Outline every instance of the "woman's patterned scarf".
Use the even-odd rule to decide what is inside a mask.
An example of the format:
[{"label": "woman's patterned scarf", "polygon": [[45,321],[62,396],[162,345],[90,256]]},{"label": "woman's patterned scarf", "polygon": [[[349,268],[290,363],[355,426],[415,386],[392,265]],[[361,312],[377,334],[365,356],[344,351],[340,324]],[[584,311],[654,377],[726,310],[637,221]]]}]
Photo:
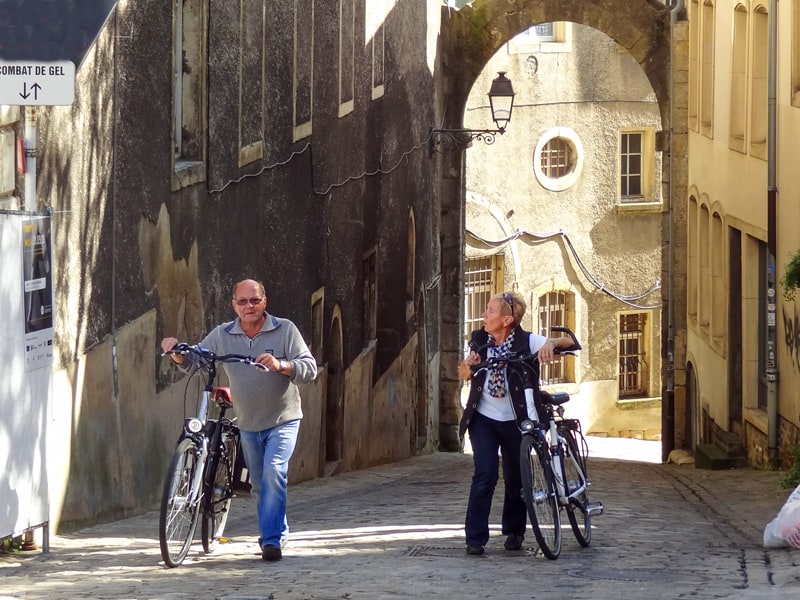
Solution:
[{"label": "woman's patterned scarf", "polygon": [[[495,398],[500,398],[506,395],[504,371],[507,363],[503,361],[496,364],[489,372],[488,386],[490,395]],[[496,349],[493,355],[502,357],[510,354],[511,349],[514,338],[514,330],[510,334],[499,347],[493,337],[489,334],[489,341]]]}]

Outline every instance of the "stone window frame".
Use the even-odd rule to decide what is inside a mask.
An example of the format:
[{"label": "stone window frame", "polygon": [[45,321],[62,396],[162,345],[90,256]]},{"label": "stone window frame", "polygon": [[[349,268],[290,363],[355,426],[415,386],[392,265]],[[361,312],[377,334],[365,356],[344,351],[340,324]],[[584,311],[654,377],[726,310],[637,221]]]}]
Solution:
[{"label": "stone window frame", "polygon": [[760,2],[752,7],[751,30],[752,39],[750,65],[750,121],[748,150],[751,156],[766,160],[767,156],[768,117],[768,47],[769,41],[768,8]]},{"label": "stone window frame", "polygon": [[800,108],[800,0],[791,0],[791,29],[790,33],[791,55],[791,105]]},{"label": "stone window frame", "polygon": [[730,119],[729,142],[729,148],[742,153],[746,152],[747,106],[748,66],[747,53],[747,46],[749,15],[746,7],[742,4],[738,4],[734,7],[733,16],[733,30],[731,72]]},{"label": "stone window frame", "polygon": [[375,100],[384,96],[385,72],[385,37],[386,23],[390,10],[397,0],[367,0],[366,11],[366,38],[370,45],[369,49],[371,65],[371,99]]},{"label": "stone window frame", "polygon": [[[651,396],[653,379],[652,367],[654,360],[648,358],[654,355],[653,342],[653,329],[654,312],[650,310],[625,310],[617,312],[617,347],[619,368],[617,379],[618,398],[623,401],[635,398],[645,398]],[[635,339],[639,350],[638,355],[643,356],[642,367],[635,369],[639,375],[640,383],[636,391],[629,393],[624,393],[627,388],[622,381],[622,350],[625,341]],[[630,336],[630,330],[623,332],[623,323],[626,317],[637,316],[637,321],[644,324],[637,336]]]},{"label": "stone window frame", "polygon": [[[312,116],[313,106],[314,36],[314,12],[315,0],[294,0],[293,23],[294,42],[293,47],[293,82],[292,86],[293,128],[293,142],[310,136],[312,132],[313,120]],[[299,116],[298,105],[303,94],[308,94],[308,119],[303,119]],[[306,37],[300,36],[301,32],[308,35]]]},{"label": "stone window frame", "polygon": [[508,54],[560,53],[572,52],[572,22],[553,21],[554,31],[553,39],[542,40],[528,33],[537,26],[536,25],[522,32],[507,42],[507,50]]},{"label": "stone window frame", "polygon": [[[206,177],[207,127],[207,70],[208,8],[206,0],[173,0],[173,52],[172,59],[173,87],[172,110],[172,187],[173,191],[204,181]],[[194,143],[188,144],[190,138]]]},{"label": "stone window frame", "polygon": [[253,162],[260,160],[264,157],[264,116],[265,42],[266,20],[264,5],[258,1],[248,3],[243,0],[240,4],[239,19],[240,44],[239,61],[239,97],[238,142],[239,151],[238,166],[242,167]]},{"label": "stone window frame", "polygon": [[354,111],[355,38],[355,15],[356,11],[355,0],[339,0],[339,66],[338,89],[339,97],[338,116],[341,118]]}]

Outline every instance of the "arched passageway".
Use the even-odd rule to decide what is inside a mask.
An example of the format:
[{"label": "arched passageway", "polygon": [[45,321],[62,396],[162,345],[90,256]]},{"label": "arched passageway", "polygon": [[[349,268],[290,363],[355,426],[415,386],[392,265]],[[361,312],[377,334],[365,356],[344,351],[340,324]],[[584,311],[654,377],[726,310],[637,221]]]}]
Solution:
[{"label": "arched passageway", "polygon": [[[664,457],[672,448],[685,446],[686,417],[685,404],[685,261],[686,133],[687,55],[685,51],[688,30],[681,4],[672,11],[665,4],[648,0],[517,0],[478,0],[458,11],[443,7],[440,45],[435,79],[437,94],[437,124],[446,129],[462,129],[465,106],[472,86],[493,54],[516,35],[539,23],[568,21],[591,27],[608,35],[636,60],[652,85],[659,107],[662,126],[656,149],[664,153],[662,179],[667,209],[663,214],[662,295],[663,412],[662,425]],[[438,191],[441,206],[442,252],[442,357],[440,438],[443,450],[458,450],[457,423],[461,411],[459,393],[461,383],[453,376],[462,352],[465,165],[463,152],[437,155],[439,176]]]}]

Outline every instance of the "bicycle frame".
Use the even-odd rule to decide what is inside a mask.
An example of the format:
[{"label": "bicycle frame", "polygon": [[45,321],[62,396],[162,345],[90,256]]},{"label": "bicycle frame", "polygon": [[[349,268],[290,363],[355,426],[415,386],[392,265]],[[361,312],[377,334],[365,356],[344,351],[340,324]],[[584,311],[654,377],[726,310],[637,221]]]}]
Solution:
[{"label": "bicycle frame", "polygon": [[[182,563],[190,547],[198,520],[202,521],[203,550],[207,553],[212,552],[222,537],[233,493],[233,472],[237,451],[238,429],[232,420],[225,417],[225,412],[233,406],[229,388],[215,386],[217,373],[216,364],[220,362],[236,362],[248,364],[266,370],[251,357],[233,354],[217,355],[207,349],[180,344],[170,352],[185,355],[190,353],[197,357],[198,367],[206,371],[207,378],[197,406],[196,416],[186,417],[164,485],[159,525],[159,538],[165,565],[175,567]],[[220,410],[216,419],[210,419],[212,403],[216,403]]]},{"label": "bicycle frame", "polygon": [[[586,471],[586,446],[578,421],[563,419],[564,405],[570,398],[568,393],[560,392],[551,393],[541,389],[536,366],[537,352],[532,354],[516,354],[492,357],[473,367],[473,378],[477,373],[504,362],[507,370],[515,370],[522,379],[527,413],[520,423],[522,438],[520,451],[523,482],[523,494],[536,538],[543,553],[552,561],[558,557],[561,547],[560,520],[559,513],[565,508],[575,536],[581,546],[589,546],[591,539],[591,517],[602,514],[602,502],[589,502],[587,494],[589,483]],[[570,348],[561,350],[561,354],[573,354],[582,347],[568,328],[552,327],[552,331],[562,331],[569,335],[573,343]]]}]

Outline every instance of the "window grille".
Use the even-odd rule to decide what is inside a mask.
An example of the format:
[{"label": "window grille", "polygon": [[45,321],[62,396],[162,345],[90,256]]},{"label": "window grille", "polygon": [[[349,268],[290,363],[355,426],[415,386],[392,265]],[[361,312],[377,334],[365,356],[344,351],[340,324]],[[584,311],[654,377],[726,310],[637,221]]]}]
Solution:
[{"label": "window grille", "polygon": [[473,258],[466,258],[465,263],[464,284],[465,312],[464,316],[466,343],[472,331],[482,327],[482,314],[492,295],[498,291],[503,281],[502,275],[504,255],[500,254],[494,256]]},{"label": "window grille", "polygon": [[647,393],[646,332],[646,313],[620,314],[619,329],[619,397],[641,396]]},{"label": "window grille", "polygon": [[[567,294],[563,291],[554,291],[540,296],[538,309],[539,325],[539,333],[544,336],[551,337],[551,328],[555,326],[567,326]],[[564,362],[564,357],[557,357],[548,364],[542,364],[540,370],[540,378],[543,385],[567,382],[567,375]]]},{"label": "window grille", "polygon": [[541,169],[544,175],[552,179],[556,179],[564,176],[571,172],[573,160],[573,151],[572,146],[566,138],[556,137],[547,142],[541,152]]}]

